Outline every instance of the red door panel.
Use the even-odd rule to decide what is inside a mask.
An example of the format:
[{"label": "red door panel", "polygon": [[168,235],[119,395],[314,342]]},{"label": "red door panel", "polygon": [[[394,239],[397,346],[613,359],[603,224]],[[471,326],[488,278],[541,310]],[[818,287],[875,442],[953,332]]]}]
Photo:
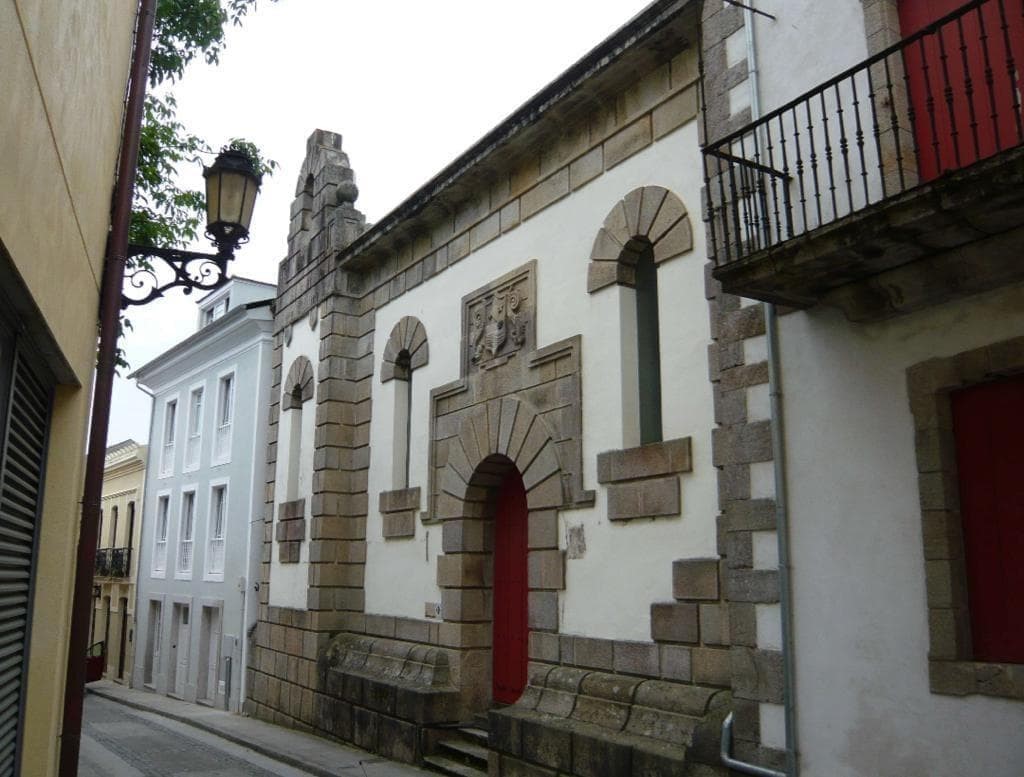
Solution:
[{"label": "red door panel", "polygon": [[510,704],[517,700],[525,687],[527,672],[527,506],[525,489],[520,474],[514,471],[507,476],[499,490],[496,508],[494,547],[493,685],[493,697],[496,702]]},{"label": "red door panel", "polygon": [[979,385],[955,392],[951,397],[956,447],[974,660],[1024,663],[1024,562],[1024,456],[1024,375]]},{"label": "red door panel", "polygon": [[[1024,65],[1024,20],[1022,16],[1023,0],[989,0],[906,49],[904,57],[914,117],[914,129],[921,183],[931,180],[946,171],[963,167],[1003,149],[1011,148],[1024,140],[1020,105],[1021,69]],[[964,5],[964,0],[901,0],[899,7],[901,34],[906,37]]]}]

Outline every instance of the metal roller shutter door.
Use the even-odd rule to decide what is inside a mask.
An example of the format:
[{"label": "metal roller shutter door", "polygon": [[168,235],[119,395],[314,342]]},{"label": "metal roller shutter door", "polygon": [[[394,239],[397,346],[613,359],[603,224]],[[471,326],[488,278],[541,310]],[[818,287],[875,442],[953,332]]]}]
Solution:
[{"label": "metal roller shutter door", "polygon": [[30,608],[34,576],[34,552],[41,506],[46,444],[52,397],[52,387],[33,371],[26,353],[7,342],[0,343],[0,396],[6,400],[0,412],[0,538],[0,777],[15,774],[18,762],[19,726],[22,716]]}]

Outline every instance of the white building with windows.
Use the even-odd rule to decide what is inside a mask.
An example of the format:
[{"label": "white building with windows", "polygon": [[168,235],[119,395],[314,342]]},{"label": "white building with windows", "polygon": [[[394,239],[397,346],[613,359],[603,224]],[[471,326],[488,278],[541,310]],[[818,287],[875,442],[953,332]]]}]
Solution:
[{"label": "white building with windows", "polygon": [[135,372],[132,377],[153,397],[150,455],[139,562],[136,610],[136,657],[132,683],[166,694],[237,711],[245,694],[243,667],[247,659],[247,634],[256,622],[256,559],[249,550],[262,541],[263,461],[267,432],[266,411],[269,401],[273,285],[237,278],[200,300],[197,332]]}]

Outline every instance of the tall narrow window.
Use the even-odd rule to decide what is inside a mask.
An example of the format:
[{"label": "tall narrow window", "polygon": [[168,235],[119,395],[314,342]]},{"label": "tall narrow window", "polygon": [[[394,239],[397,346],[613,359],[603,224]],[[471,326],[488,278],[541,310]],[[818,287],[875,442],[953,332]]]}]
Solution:
[{"label": "tall narrow window", "polygon": [[304,447],[309,445],[308,431],[304,436],[303,429],[310,421],[309,413],[314,413],[314,404],[310,402],[309,408],[303,406],[313,398],[314,379],[312,362],[304,356],[297,356],[288,370],[281,398],[282,421],[286,426],[282,431],[282,445],[288,444],[287,456],[278,455],[278,466],[285,468],[279,471],[279,478],[285,482],[284,502],[298,501],[301,490],[309,486],[306,477],[312,462],[312,451],[308,451],[308,461],[303,451]]},{"label": "tall narrow window", "polygon": [[393,462],[392,467],[392,489],[409,488],[410,442],[411,414],[412,373],[410,366],[410,353],[406,350],[401,350],[395,362],[395,393],[392,447]]},{"label": "tall narrow window", "polygon": [[657,272],[652,250],[648,248],[640,253],[636,266],[637,345],[640,423],[640,441],[642,445],[662,441],[662,409],[659,328]]},{"label": "tall narrow window", "polygon": [[[134,545],[135,506],[135,502],[131,500],[128,504],[128,527],[124,547],[131,549]],[[129,549],[129,554],[127,558],[126,569],[126,576],[131,576],[131,565],[133,553]]]},{"label": "tall narrow window", "polygon": [[104,520],[104,512],[102,508],[100,508],[98,523],[97,536],[97,549],[102,547],[103,528]]},{"label": "tall narrow window", "polygon": [[301,447],[303,411],[303,403],[301,397],[301,388],[297,387],[292,392],[292,404],[291,408],[287,469],[286,501],[292,501],[298,499],[301,463]]},{"label": "tall narrow window", "polygon": [[207,558],[207,574],[222,577],[224,572],[227,489],[226,485],[216,485],[211,490],[211,501],[209,521],[209,544]]},{"label": "tall narrow window", "polygon": [[176,431],[176,420],[177,400],[170,400],[165,404],[163,438],[163,445],[161,457],[161,476],[170,475],[173,471],[174,452]]},{"label": "tall narrow window", "polygon": [[422,323],[414,317],[406,316],[399,320],[392,329],[384,349],[380,374],[382,383],[392,383],[393,405],[390,433],[391,477],[391,490],[404,490],[412,487],[411,463],[412,459],[413,399],[413,373],[428,363],[429,351],[426,331]]},{"label": "tall narrow window", "polygon": [[192,390],[190,394],[189,405],[188,434],[185,457],[184,470],[192,470],[198,468],[200,462],[201,448],[201,437],[203,413],[204,390],[202,386]]},{"label": "tall narrow window", "polygon": [[195,507],[195,491],[185,491],[183,495],[179,533],[179,545],[177,569],[177,573],[183,576],[191,576],[193,555],[193,542]]},{"label": "tall narrow window", "polygon": [[126,538],[125,547],[132,547],[134,543],[135,506],[135,501],[130,501],[128,504],[128,530]]},{"label": "tall narrow window", "polygon": [[118,529],[118,507],[114,505],[111,509],[111,528],[108,547],[114,548],[118,547],[117,531]]},{"label": "tall narrow window", "polygon": [[224,463],[230,459],[234,405],[234,373],[228,373],[220,378],[218,384],[217,409],[214,458],[214,463]]},{"label": "tall narrow window", "polygon": [[166,567],[169,515],[169,495],[160,495],[157,500],[155,534],[152,567],[154,573],[160,573],[165,571]]}]

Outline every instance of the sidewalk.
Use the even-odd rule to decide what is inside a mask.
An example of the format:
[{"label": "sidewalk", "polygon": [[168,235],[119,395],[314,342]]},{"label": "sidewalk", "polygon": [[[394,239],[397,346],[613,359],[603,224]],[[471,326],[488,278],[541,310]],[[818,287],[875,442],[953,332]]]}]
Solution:
[{"label": "sidewalk", "polygon": [[292,767],[322,777],[430,777],[429,773],[415,767],[390,761],[357,748],[344,746],[319,737],[236,714],[178,700],[151,692],[132,689],[106,680],[88,684],[86,692],[142,711],[156,714],[204,730]]}]

